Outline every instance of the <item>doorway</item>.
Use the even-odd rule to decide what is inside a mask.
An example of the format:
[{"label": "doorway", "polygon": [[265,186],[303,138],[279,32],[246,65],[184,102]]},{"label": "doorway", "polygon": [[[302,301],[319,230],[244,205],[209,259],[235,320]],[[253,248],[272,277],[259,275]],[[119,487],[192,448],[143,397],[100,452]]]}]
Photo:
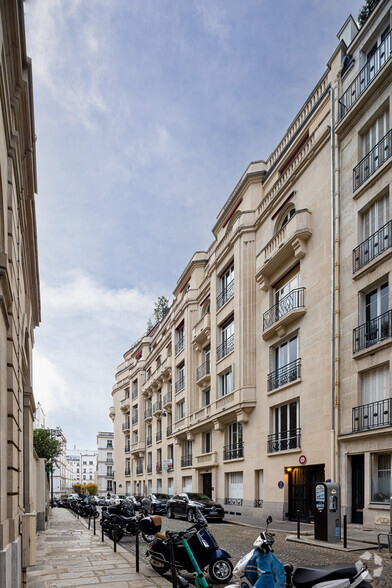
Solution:
[{"label": "doorway", "polygon": [[212,474],[210,473],[205,473],[207,474],[202,474],[203,478],[203,494],[207,495],[210,498],[212,498]]},{"label": "doorway", "polygon": [[364,454],[359,455],[354,455],[351,457],[352,473],[352,523],[359,524],[363,524],[364,493]]},{"label": "doorway", "polygon": [[298,467],[292,469],[289,473],[289,509],[288,516],[289,520],[297,520],[297,510],[299,510],[300,520],[306,522],[310,522],[314,520],[315,501],[315,485],[325,480],[325,467],[323,463],[319,465]]}]

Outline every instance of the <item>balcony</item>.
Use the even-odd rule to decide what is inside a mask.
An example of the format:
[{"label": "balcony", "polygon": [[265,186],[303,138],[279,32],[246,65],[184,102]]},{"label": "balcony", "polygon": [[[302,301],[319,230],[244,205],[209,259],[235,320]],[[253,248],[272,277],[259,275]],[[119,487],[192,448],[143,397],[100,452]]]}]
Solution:
[{"label": "balcony", "polygon": [[139,463],[136,468],[136,474],[138,475],[142,475],[143,473],[143,465],[139,465]]},{"label": "balcony", "polygon": [[223,460],[228,460],[239,459],[244,457],[244,444],[245,443],[241,442],[240,443],[232,444],[228,445],[223,448]]},{"label": "balcony", "polygon": [[207,360],[200,366],[196,369],[196,381],[199,385],[203,386],[204,385],[210,381],[210,371],[211,367],[210,364],[210,360]]},{"label": "balcony", "polygon": [[218,310],[225,305],[224,304],[234,295],[234,280],[230,281],[227,285],[222,291],[217,298],[216,302],[217,306],[217,310]]},{"label": "balcony", "polygon": [[146,420],[147,420],[152,418],[152,406],[145,409],[144,418]]},{"label": "balcony", "polygon": [[173,433],[173,425],[169,425],[166,430],[166,436],[168,437],[172,435]]},{"label": "balcony", "polygon": [[200,469],[213,467],[218,465],[217,451],[214,452],[204,453],[195,457],[195,467]]},{"label": "balcony", "polygon": [[162,431],[158,431],[156,434],[156,442],[158,442],[162,440]]},{"label": "balcony", "polygon": [[392,219],[353,250],[353,274],[392,247]]},{"label": "balcony", "polygon": [[130,476],[131,474],[131,469],[130,467],[126,467],[125,470],[125,476]]},{"label": "balcony", "polygon": [[158,400],[153,406],[153,414],[156,415],[161,413],[162,411],[162,400]]},{"label": "balcony", "polygon": [[126,422],[122,424],[122,431],[125,432],[130,430],[130,421],[128,420],[126,421],[124,421]]},{"label": "balcony", "polygon": [[165,396],[164,394],[163,401],[163,408],[170,407],[172,403],[172,391],[170,390]]},{"label": "balcony", "polygon": [[210,339],[211,321],[210,313],[208,312],[203,316],[195,326],[192,331],[192,343],[195,347],[196,351],[200,351]]},{"label": "balcony", "polygon": [[390,130],[375,146],[359,163],[353,170],[353,193],[374,173],[380,168],[382,164],[390,158],[392,153],[391,143],[392,139],[392,130]]},{"label": "balcony", "polygon": [[363,431],[392,425],[392,398],[387,398],[389,399],[382,400],[356,407],[352,409],[352,431],[355,432]]},{"label": "balcony", "polygon": [[311,214],[307,209],[303,209],[296,212],[287,223],[270,240],[257,256],[256,279],[262,290],[268,291],[271,281],[278,277],[283,267],[293,260],[298,260],[303,258],[307,252],[307,242],[312,235],[311,224]]},{"label": "balcony", "polygon": [[192,465],[192,454],[188,454],[181,457],[181,468],[193,466]]},{"label": "balcony", "polygon": [[151,474],[152,472],[152,464],[150,463],[148,463],[146,468],[147,474]]},{"label": "balcony", "polygon": [[132,425],[134,425],[138,423],[138,414],[137,412],[133,415],[132,420]]},{"label": "balcony", "polygon": [[269,453],[273,453],[282,451],[300,449],[300,445],[301,429],[297,428],[289,431],[285,431],[280,433],[268,435],[267,452]]},{"label": "balcony", "polygon": [[361,350],[365,349],[392,337],[392,310],[390,310],[353,330],[353,354]]},{"label": "balcony", "polygon": [[270,373],[268,376],[268,384],[267,388],[268,392],[269,392],[283,386],[295,381],[300,378],[300,364],[301,360],[298,358],[274,372]]},{"label": "balcony", "polygon": [[161,473],[162,471],[162,462],[160,461],[156,463],[156,473]]},{"label": "balcony", "polygon": [[218,361],[227,355],[234,350],[234,334],[233,334],[225,341],[219,346],[217,348],[217,361]]},{"label": "balcony", "polygon": [[185,377],[180,377],[178,381],[175,384],[175,391],[176,395],[178,393],[185,388]]},{"label": "balcony", "polygon": [[391,57],[391,31],[380,45],[375,53],[367,62],[351,84],[339,100],[340,110],[339,114],[340,120],[342,120],[366,89],[372,81],[378,74]]},{"label": "balcony", "polygon": [[291,291],[276,304],[263,314],[263,339],[266,340],[276,334],[280,337],[282,337],[286,334],[288,325],[289,325],[297,319],[305,314],[304,301],[304,296],[305,288],[298,288]]},{"label": "balcony", "polygon": [[130,411],[130,404],[129,397],[126,397],[120,401],[120,410],[125,413]]},{"label": "balcony", "polygon": [[136,441],[132,443],[131,448],[131,453],[134,455],[139,455],[139,456],[145,453],[145,447],[144,442],[138,441]]},{"label": "balcony", "polygon": [[147,437],[146,440],[146,444],[147,446],[151,446],[152,444],[152,435],[151,435]]},{"label": "balcony", "polygon": [[130,443],[125,445],[125,450],[124,448],[125,453],[129,453],[131,451],[131,447]]},{"label": "balcony", "polygon": [[114,462],[113,458],[107,458],[105,461],[106,464],[113,464]]},{"label": "balcony", "polygon": [[175,346],[175,355],[179,354],[184,348],[184,338],[180,338],[182,339],[179,339]]}]

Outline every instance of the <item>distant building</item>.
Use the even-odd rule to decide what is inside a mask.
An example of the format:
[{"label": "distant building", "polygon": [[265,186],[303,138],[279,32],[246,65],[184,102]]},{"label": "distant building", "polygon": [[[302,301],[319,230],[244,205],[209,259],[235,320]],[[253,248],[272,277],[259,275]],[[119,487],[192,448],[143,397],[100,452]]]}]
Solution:
[{"label": "distant building", "polygon": [[72,486],[70,486],[70,476],[68,463],[66,455],[66,445],[67,441],[60,427],[54,429],[50,429],[52,437],[56,438],[61,444],[61,452],[57,460],[57,464],[53,471],[53,497],[59,498],[63,495],[65,495],[72,491]]},{"label": "distant building", "polygon": [[113,488],[114,467],[114,448],[113,444],[114,434],[113,432],[99,432],[97,436],[98,457],[97,458],[97,473],[98,495],[104,495],[108,492],[112,492]]},{"label": "distant building", "polygon": [[34,329],[41,322],[36,218],[35,213],[35,194],[37,190],[34,111],[31,61],[26,53],[23,0],[9,0],[0,2],[0,42],[1,64],[0,122],[0,407],[0,583],[2,588],[19,588],[22,584],[26,567],[35,564],[35,548],[37,501],[36,477],[38,460],[33,449],[33,418],[36,408],[32,385],[32,351],[34,339]]},{"label": "distant building", "polygon": [[40,429],[45,428],[46,416],[42,408],[42,404],[38,401],[36,406],[36,410],[34,415],[34,419],[33,428],[36,429]]},{"label": "distant building", "polygon": [[97,484],[97,450],[80,450],[75,448],[72,450],[67,448],[66,456],[70,474],[70,483],[71,491],[72,493],[72,488],[75,483],[79,483],[85,485],[90,483]]}]

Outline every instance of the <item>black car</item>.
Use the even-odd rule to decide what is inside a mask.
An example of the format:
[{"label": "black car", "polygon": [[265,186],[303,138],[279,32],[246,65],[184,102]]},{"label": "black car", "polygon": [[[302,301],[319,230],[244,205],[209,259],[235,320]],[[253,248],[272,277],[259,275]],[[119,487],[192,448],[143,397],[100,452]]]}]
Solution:
[{"label": "black car", "polygon": [[194,521],[195,511],[197,507],[206,519],[214,519],[220,521],[224,518],[224,510],[221,504],[214,501],[203,493],[183,492],[175,496],[167,501],[167,518],[174,518],[175,516],[186,517],[189,522]]},{"label": "black car", "polygon": [[144,496],[141,500],[141,506],[147,513],[151,514],[166,513],[166,504],[170,497],[168,494],[160,493],[156,493],[152,494],[148,494]]}]

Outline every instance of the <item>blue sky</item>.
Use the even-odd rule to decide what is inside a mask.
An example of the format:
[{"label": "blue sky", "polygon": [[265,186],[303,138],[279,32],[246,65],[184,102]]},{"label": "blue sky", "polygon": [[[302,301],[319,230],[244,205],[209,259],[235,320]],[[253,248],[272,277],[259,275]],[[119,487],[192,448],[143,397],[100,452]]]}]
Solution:
[{"label": "blue sky", "polygon": [[42,322],[35,335],[34,390],[46,413],[48,426],[62,426],[70,447],[95,448],[97,431],[112,430],[108,413],[116,368],[125,352],[145,328],[157,297],[165,294],[171,302],[174,286],[194,251],[209,247],[216,216],[251,160],[267,159],[324,71],[338,42],[336,35],[351,11],[355,19],[364,1],[354,0],[49,0],[25,0],[27,52],[32,57],[38,170],[37,216],[42,307]]}]

